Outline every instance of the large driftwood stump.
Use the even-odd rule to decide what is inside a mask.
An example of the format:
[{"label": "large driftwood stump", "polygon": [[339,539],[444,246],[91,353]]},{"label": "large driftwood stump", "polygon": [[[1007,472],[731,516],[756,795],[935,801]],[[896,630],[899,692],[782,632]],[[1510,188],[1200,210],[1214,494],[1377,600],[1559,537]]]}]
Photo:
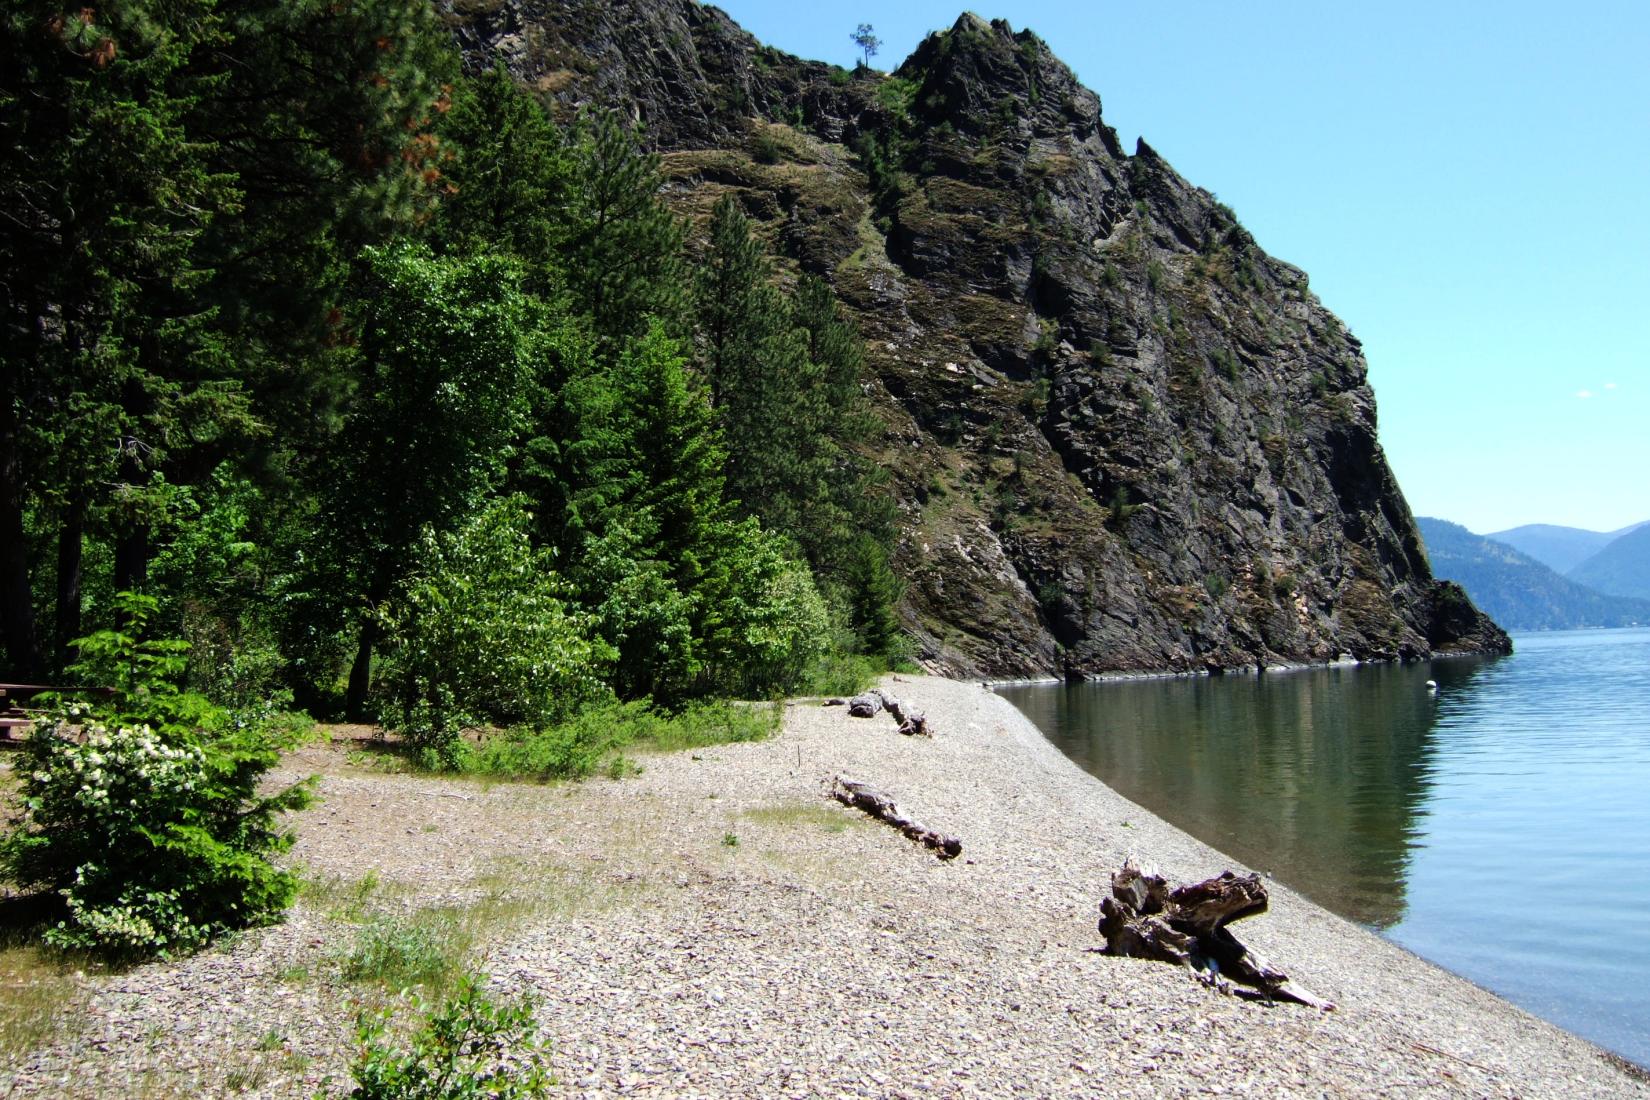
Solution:
[{"label": "large driftwood stump", "polygon": [[1126,862],[1112,877],[1112,895],[1102,900],[1099,930],[1106,938],[1106,954],[1162,961],[1192,969],[1202,981],[1226,993],[1257,1000],[1284,1000],[1328,1011],[1335,1007],[1292,982],[1287,975],[1244,946],[1226,927],[1228,923],[1267,910],[1268,894],[1258,874],[1240,876],[1228,870],[1219,876],[1171,890],[1165,879]]},{"label": "large driftwood stump", "polygon": [[845,805],[859,809],[899,830],[905,836],[930,848],[942,859],[951,859],[961,854],[962,846],[960,840],[924,826],[905,816],[887,794],[867,784],[838,776],[833,780],[830,791],[831,796]]},{"label": "large driftwood stump", "polygon": [[895,720],[899,733],[909,736],[933,736],[928,728],[925,713],[906,706],[898,697],[879,689],[874,689],[848,700],[832,699],[826,701],[825,706],[846,704],[851,717],[870,718],[885,710]]},{"label": "large driftwood stump", "polygon": [[880,692],[871,691],[848,700],[848,711],[851,717],[868,718],[873,717],[885,708]]}]

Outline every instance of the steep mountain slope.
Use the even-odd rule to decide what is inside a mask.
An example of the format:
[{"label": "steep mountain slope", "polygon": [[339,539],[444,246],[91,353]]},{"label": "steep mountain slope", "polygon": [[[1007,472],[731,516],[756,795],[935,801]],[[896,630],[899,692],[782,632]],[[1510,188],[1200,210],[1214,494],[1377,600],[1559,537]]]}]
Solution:
[{"label": "steep mountain slope", "polygon": [[1609,533],[1549,524],[1529,524],[1507,530],[1487,533],[1485,537],[1512,547],[1563,575],[1627,531]]},{"label": "steep mountain slope", "polygon": [[1609,594],[1650,600],[1650,526],[1640,526],[1617,538],[1568,572],[1570,579]]},{"label": "steep mountain slope", "polygon": [[1183,179],[1144,142],[1130,156],[1101,117],[1100,103],[1034,35],[967,15],[926,41],[893,75],[838,70],[762,47],[716,9],[681,0],[456,0],[451,21],[472,65],[503,59],[520,80],[569,109],[588,102],[622,104],[662,153],[677,207],[700,223],[718,197],[733,193],[793,267],[827,276],[865,333],[875,421],[865,425],[863,448],[888,470],[902,513],[897,564],[909,585],[903,611],[930,668],[955,674],[1008,676],[1155,669],[1220,669],[1282,661],[1419,656],[1435,649],[1504,649],[1507,639],[1452,586],[1434,583],[1415,526],[1376,440],[1374,403],[1358,341],[1312,295],[1304,273],[1265,254],[1225,207]]},{"label": "steep mountain slope", "polygon": [[1537,560],[1495,539],[1476,535],[1460,525],[1428,517],[1417,519],[1435,574],[1457,581],[1477,604],[1504,626],[1517,630],[1537,630],[1627,626],[1650,623],[1650,601],[1611,596],[1569,580]]}]

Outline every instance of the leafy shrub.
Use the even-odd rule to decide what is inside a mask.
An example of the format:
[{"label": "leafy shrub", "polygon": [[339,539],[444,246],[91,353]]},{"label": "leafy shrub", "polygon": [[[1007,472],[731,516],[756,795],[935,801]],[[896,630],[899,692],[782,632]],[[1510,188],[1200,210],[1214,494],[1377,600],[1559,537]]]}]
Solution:
[{"label": "leafy shrub", "polygon": [[587,777],[600,771],[619,774],[626,766],[624,749],[678,750],[717,744],[758,740],[769,736],[777,726],[777,708],[721,702],[692,703],[673,715],[640,701],[593,708],[554,726],[540,730],[517,729],[483,741],[466,757],[465,770],[500,777],[550,779]]},{"label": "leafy shrub", "polygon": [[391,613],[392,649],[383,681],[398,711],[402,732],[448,766],[454,766],[459,726],[475,719],[546,724],[610,695],[602,677],[614,654],[598,637],[595,618],[568,606],[569,587],[552,571],[550,554],[533,550],[526,535],[530,519],[518,497],[496,500],[452,533],[426,532],[417,547],[415,567]]},{"label": "leafy shrub", "polygon": [[810,665],[823,649],[828,623],[827,610],[807,566],[786,557],[784,540],[762,529],[753,518],[730,527],[730,546],[721,566],[725,571],[707,588],[705,607],[715,616],[706,620],[706,663],[710,690],[750,698],[786,692],[801,683]]},{"label": "leafy shrub", "polygon": [[626,734],[639,717],[650,713],[644,703],[635,702],[590,709],[563,722],[542,729],[518,728],[484,740],[465,757],[465,771],[506,777],[543,779],[581,778],[593,775],[606,763],[610,765],[627,739]]},{"label": "leafy shrub", "polygon": [[137,641],[157,602],[123,593],[119,602],[129,633],[107,631],[80,640],[79,676],[116,688],[111,701],[95,708],[73,704],[37,726],[17,761],[22,809],[0,846],[0,872],[22,886],[55,891],[66,905],[66,916],[44,934],[50,944],[124,957],[192,950],[230,929],[272,922],[290,903],[298,885],[295,874],[275,868],[268,857],[285,850],[293,838],[277,829],[277,815],[309,803],[308,783],[262,797],[259,782],[277,760],[279,746],[263,727],[236,725],[203,698],[177,691],[187,647],[175,641]]},{"label": "leafy shrub", "polygon": [[[388,1038],[391,1015],[388,1009],[357,1024],[359,1050],[352,1071],[357,1085],[349,1095],[358,1100],[518,1100],[546,1096],[553,1079],[549,1069],[549,1045],[536,1037],[531,1004],[525,1000],[503,1005],[491,999],[476,978],[463,981],[457,994],[428,1016],[407,1047],[392,1046]],[[426,1011],[424,1001],[415,994],[408,998],[418,1012]]]}]

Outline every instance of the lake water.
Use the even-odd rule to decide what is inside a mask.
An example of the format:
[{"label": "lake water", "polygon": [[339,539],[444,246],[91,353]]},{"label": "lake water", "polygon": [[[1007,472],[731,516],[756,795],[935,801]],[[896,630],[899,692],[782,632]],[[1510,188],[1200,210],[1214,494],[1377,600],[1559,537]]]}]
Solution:
[{"label": "lake water", "polygon": [[1001,688],[1069,757],[1121,793],[1254,869],[1265,870],[1320,903],[1536,1013],[1644,1065],[1650,1065],[1650,629],[1520,634],[1512,657],[1293,672],[1266,676],[1152,680]]}]

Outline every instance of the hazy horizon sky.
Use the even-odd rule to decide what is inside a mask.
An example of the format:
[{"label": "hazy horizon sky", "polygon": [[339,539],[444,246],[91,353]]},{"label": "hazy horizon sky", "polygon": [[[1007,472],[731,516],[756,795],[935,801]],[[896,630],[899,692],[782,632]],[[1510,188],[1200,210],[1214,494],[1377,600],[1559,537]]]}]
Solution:
[{"label": "hazy horizon sky", "polygon": [[[1024,0],[971,11],[1035,31],[1101,97],[1105,117],[1129,149],[1142,136],[1185,177],[1228,203],[1266,251],[1309,272],[1313,290],[1362,340],[1378,402],[1380,438],[1412,509],[1485,533],[1532,522],[1608,531],[1650,518],[1650,363],[1640,323],[1650,312],[1650,4],[1585,2],[1564,12],[1527,2],[1431,4],[1322,5],[1301,0],[1244,5],[1195,0],[1173,5],[1108,5]],[[848,37],[859,22],[871,22],[884,43],[875,67],[895,69],[927,32],[951,26],[964,7],[926,0],[889,7],[727,0],[719,5],[760,40],[800,56],[851,65],[859,55]]]}]

